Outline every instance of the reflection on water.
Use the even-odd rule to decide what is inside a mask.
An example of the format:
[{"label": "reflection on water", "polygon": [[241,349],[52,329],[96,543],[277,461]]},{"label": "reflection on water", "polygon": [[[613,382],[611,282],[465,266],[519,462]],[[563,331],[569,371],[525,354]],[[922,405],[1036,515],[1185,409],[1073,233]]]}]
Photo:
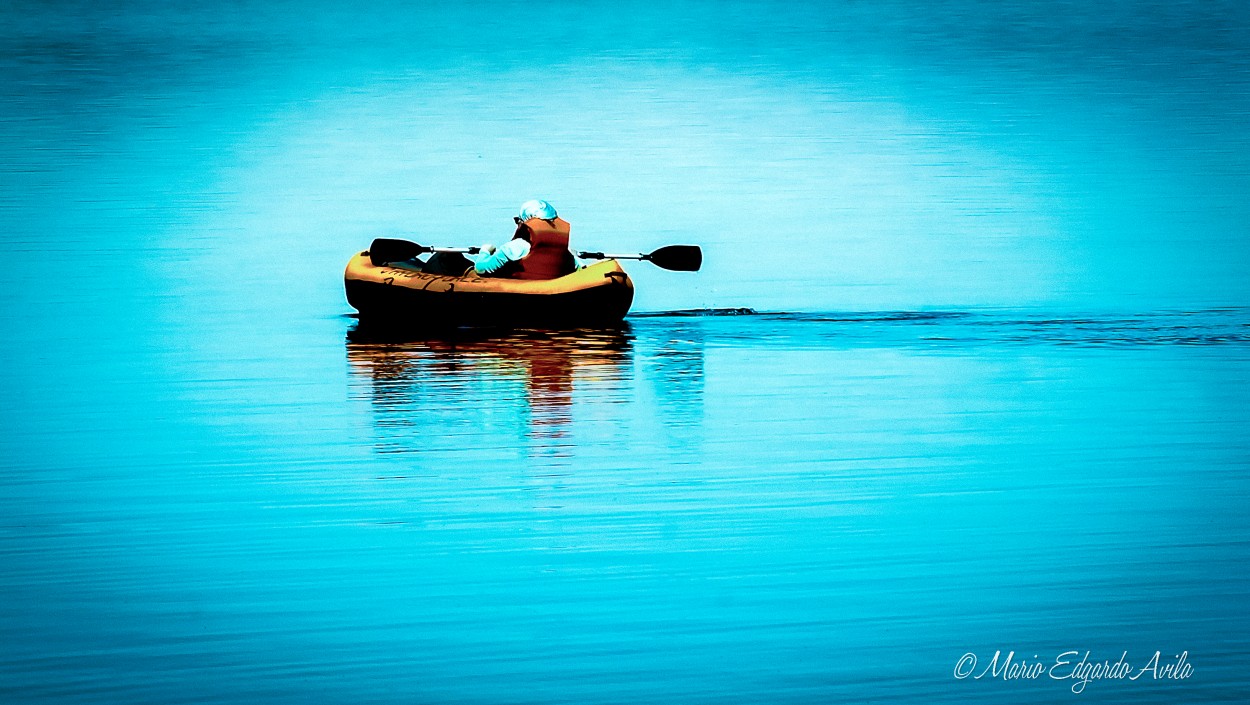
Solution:
[{"label": "reflection on water", "polygon": [[[353,376],[368,380],[367,394],[377,416],[379,452],[429,451],[449,439],[467,449],[484,450],[497,446],[526,448],[528,458],[543,458],[559,466],[567,463],[577,445],[577,421],[601,426],[632,412],[629,405],[648,404],[667,432],[663,435],[674,443],[690,443],[702,421],[703,361],[703,328],[696,324],[647,322],[645,339],[639,341],[628,323],[616,328],[557,331],[461,332],[454,336],[432,337],[359,327],[348,333],[347,356]],[[639,377],[648,387],[642,392],[635,387]]]},{"label": "reflection on water", "polygon": [[631,339],[627,326],[618,329],[563,332],[524,331],[493,335],[466,333],[454,338],[420,338],[406,342],[403,337],[356,329],[349,334],[348,357],[353,374],[369,378],[371,400],[380,417],[377,425],[386,437],[380,441],[380,450],[423,450],[422,429],[441,431],[457,425],[444,417],[464,412],[467,404],[482,403],[504,424],[497,431],[506,437],[514,424],[526,428],[525,436],[531,449],[562,458],[569,447],[575,384],[595,386],[599,395],[613,398],[632,376]]}]

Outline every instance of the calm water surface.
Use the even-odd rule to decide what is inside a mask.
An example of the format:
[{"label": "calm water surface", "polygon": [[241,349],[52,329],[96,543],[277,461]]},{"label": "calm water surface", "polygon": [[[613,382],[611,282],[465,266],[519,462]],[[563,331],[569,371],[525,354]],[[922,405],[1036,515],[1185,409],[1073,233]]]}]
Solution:
[{"label": "calm water surface", "polygon": [[[0,410],[0,701],[40,703],[414,703],[1247,702],[1250,496],[1250,200],[1250,19],[1241,3],[994,4],[680,2],[664,10],[619,3],[414,7],[385,1],[358,12],[319,3],[130,3],[124,11],[75,2],[0,6]],[[674,242],[702,243],[708,260],[697,276],[630,266],[639,289],[635,313],[617,330],[416,337],[360,328],[342,297],[341,267],[374,236],[403,236],[442,246],[500,240],[519,201],[552,198],[586,249],[643,251]],[[1093,680],[1078,697],[1069,681],[954,677],[966,653],[984,670],[997,650],[1048,666],[1066,650],[1140,667],[1187,652],[1188,679]],[[537,15],[548,41],[525,40]]]}]

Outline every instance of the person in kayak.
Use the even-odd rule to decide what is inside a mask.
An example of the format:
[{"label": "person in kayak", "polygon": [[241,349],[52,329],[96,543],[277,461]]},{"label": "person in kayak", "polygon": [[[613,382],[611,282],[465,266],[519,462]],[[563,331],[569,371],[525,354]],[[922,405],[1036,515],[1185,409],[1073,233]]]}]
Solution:
[{"label": "person in kayak", "polygon": [[570,224],[559,217],[554,207],[544,200],[531,200],[522,204],[519,215],[512,218],[517,226],[512,239],[499,247],[489,244],[482,245],[478,254],[469,259],[458,253],[439,252],[432,255],[423,265],[423,272],[458,277],[472,272],[480,276],[522,279],[552,279],[576,271],[576,261],[568,249]]},{"label": "person in kayak", "polygon": [[522,204],[519,215],[513,218],[517,226],[512,240],[498,247],[488,244],[482,246],[478,255],[472,258],[475,273],[484,276],[537,280],[557,278],[576,270],[576,263],[568,247],[569,243],[570,225],[558,216],[556,209],[545,200],[531,200]]}]

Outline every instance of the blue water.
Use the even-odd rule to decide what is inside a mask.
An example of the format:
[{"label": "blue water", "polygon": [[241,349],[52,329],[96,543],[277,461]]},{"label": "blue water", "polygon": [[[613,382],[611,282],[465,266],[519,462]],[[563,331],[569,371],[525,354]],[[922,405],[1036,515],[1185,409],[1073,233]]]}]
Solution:
[{"label": "blue water", "polygon": [[[0,702],[46,703],[414,703],[1239,702],[1250,701],[1246,501],[1250,488],[1250,200],[1250,15],[1240,3],[949,3],[936,10],[914,3],[473,4],[426,9],[387,1],[365,7],[250,3],[9,3],[0,8],[0,393]],[[698,275],[628,265],[639,289],[634,312],[619,330],[408,337],[361,329],[342,295],[342,266],[375,236],[401,236],[438,246],[500,241],[519,202],[548,197],[573,224],[576,248],[643,252],[671,242],[702,244],[707,262]],[[1076,696],[1067,680],[977,677],[997,652],[1049,666],[1067,650],[1100,662],[1188,659],[1186,679],[1093,680]],[[978,658],[974,677],[955,677],[965,653]]]}]

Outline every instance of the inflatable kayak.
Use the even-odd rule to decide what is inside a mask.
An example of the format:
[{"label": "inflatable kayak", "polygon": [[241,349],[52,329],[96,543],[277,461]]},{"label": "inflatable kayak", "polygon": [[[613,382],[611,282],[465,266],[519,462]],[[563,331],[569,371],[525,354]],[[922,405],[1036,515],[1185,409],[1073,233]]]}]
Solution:
[{"label": "inflatable kayak", "polygon": [[362,320],[417,327],[434,326],[572,327],[609,325],[621,322],[633,301],[633,283],[616,260],[609,259],[584,267],[559,278],[546,280],[525,280],[482,277],[470,272],[459,277],[424,273],[417,262],[386,262],[376,265],[367,250],[351,258],[344,273],[347,302],[358,311]]}]

